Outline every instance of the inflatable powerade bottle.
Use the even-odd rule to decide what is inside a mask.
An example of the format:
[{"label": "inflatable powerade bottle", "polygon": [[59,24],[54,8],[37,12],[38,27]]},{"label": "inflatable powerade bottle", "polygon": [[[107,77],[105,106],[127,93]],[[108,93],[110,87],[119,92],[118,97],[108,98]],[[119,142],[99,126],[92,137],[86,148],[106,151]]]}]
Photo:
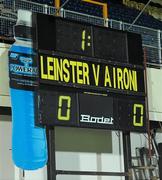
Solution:
[{"label": "inflatable powerade bottle", "polygon": [[32,47],[31,18],[31,12],[27,11],[19,10],[18,15],[18,19],[17,23],[14,28],[15,38],[15,42],[11,48],[9,52],[9,66],[10,86],[10,90],[12,110],[12,158],[16,166],[25,170],[34,170],[42,167],[46,164],[47,160],[47,149],[46,140],[45,129],[40,127],[36,127],[34,121],[35,121],[34,108],[34,91],[37,85],[36,79],[38,75],[38,72],[36,64],[34,61],[34,51]]}]

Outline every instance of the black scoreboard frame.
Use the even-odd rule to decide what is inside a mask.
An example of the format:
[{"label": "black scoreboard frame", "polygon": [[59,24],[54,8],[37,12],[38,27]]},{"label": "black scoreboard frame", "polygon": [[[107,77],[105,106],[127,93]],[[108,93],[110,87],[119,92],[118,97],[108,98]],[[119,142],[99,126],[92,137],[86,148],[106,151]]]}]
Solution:
[{"label": "black scoreboard frame", "polygon": [[[87,92],[101,94],[100,99],[105,95],[114,97],[112,99],[118,98],[118,100],[113,100],[113,102],[117,101],[120,102],[125,101],[125,99],[131,99],[123,104],[114,103],[114,112],[110,114],[119,114],[120,108],[121,110],[122,119],[119,115],[117,122],[122,122],[122,125],[106,126],[102,126],[98,123],[94,124],[94,128],[98,128],[112,130],[116,130],[142,132],[147,132],[145,100],[144,68],[142,58],[143,58],[141,40],[140,35],[122,31],[109,29],[109,28],[95,26],[87,23],[78,22],[42,14],[33,14],[34,40],[34,48],[36,49],[37,53],[36,57],[39,74],[38,83],[38,89],[39,103],[36,107],[38,116],[36,123],[38,125],[63,126],[86,127],[93,128],[93,123],[79,123],[81,117],[78,116],[75,123],[70,123],[75,116],[72,117],[69,121],[63,120],[54,122],[55,116],[50,116],[50,121],[48,115],[53,113],[52,109],[57,107],[51,102],[54,101],[50,97],[44,102],[46,95],[44,98],[42,91],[47,91],[52,97],[52,91],[56,91],[61,90],[64,94],[70,90],[74,94]],[[95,45],[97,40],[103,43],[108,36],[113,43],[109,42],[105,51],[110,51],[105,58],[100,49],[105,48],[104,44],[97,44],[101,47],[98,50]],[[86,43],[92,43],[91,51],[83,50],[82,46],[85,42],[86,30],[89,31],[89,35],[90,37]],[[105,116],[101,114],[91,113],[86,112],[89,117],[95,117],[104,118],[108,120],[109,116]],[[123,107],[131,109],[127,115],[124,112]],[[132,44],[139,46],[135,49],[130,43],[130,40],[134,40]],[[95,36],[95,32],[101,32],[100,38]],[[117,60],[113,57],[118,55],[118,51],[121,58]],[[80,112],[80,106],[75,110],[75,114]],[[117,41],[120,40],[125,41],[124,45],[121,48],[121,42]],[[137,102],[133,105],[130,103],[134,98]],[[79,105],[77,94],[75,105]],[[135,57],[129,56],[132,52],[137,55]],[[70,98],[67,102],[71,102],[70,96],[66,96]],[[68,30],[74,30],[74,32],[68,32]],[[112,36],[118,39],[112,40]],[[116,44],[115,50],[111,51],[114,47]],[[60,102],[67,101],[66,98]],[[66,102],[62,104],[66,107]],[[101,52],[101,58],[98,56]],[[47,108],[44,107],[47,102]],[[47,37],[44,33],[48,33]],[[128,107],[124,105],[128,103]],[[128,119],[131,115],[132,119]],[[135,114],[132,118],[132,113]],[[107,31],[107,37],[105,35]],[[126,62],[124,58],[127,58]],[[115,51],[117,55],[114,54]],[[58,110],[55,114],[59,112]]]},{"label": "black scoreboard frame", "polygon": [[[40,14],[33,14],[33,35],[34,49],[36,49],[36,56],[39,72],[38,85],[35,102],[36,116],[36,125],[42,125],[46,127],[49,160],[48,161],[48,180],[56,180],[56,176],[60,174],[69,175],[83,175],[116,176],[125,176],[125,179],[128,180],[130,175],[128,170],[132,167],[131,160],[130,130],[131,131],[146,133],[148,128],[147,117],[147,108],[145,100],[146,96],[144,78],[145,78],[144,73],[145,68],[143,63],[143,59],[141,37],[136,34],[122,31],[114,30],[108,28],[95,26],[87,23],[83,23],[52,16]],[[81,171],[72,171],[56,170],[55,153],[55,126],[61,126],[89,128],[98,128],[110,130],[121,130],[123,133],[123,146],[124,158],[125,172],[103,172]],[[144,122],[144,128],[131,129],[128,122],[121,127],[111,128],[100,125],[93,126],[92,124],[85,125],[80,125],[78,117],[77,122],[69,124],[65,122],[70,121],[65,118],[63,123],[59,121],[55,122],[45,121],[43,119],[47,120],[46,116],[51,114],[51,109],[49,112],[49,106],[54,107],[59,106],[57,112],[57,118],[60,111],[60,101],[62,104],[65,99],[64,109],[67,109],[64,114],[68,114],[69,110],[69,95],[65,95],[62,100],[57,100],[57,104],[54,105],[50,97],[61,97],[56,95],[62,92],[64,93],[62,94],[71,93],[76,97],[76,104],[78,107],[79,101],[79,96],[91,97],[94,96],[102,98],[110,98],[112,102],[114,98],[119,99],[130,98],[134,100],[140,100],[143,104],[143,111],[141,107],[138,110],[138,103],[136,103],[137,107],[135,107],[136,114],[139,110],[142,112],[142,116],[138,117],[143,121],[137,122],[137,126]],[[67,59],[73,59],[71,63],[82,61],[82,65],[87,59],[87,62],[98,63],[97,65],[102,64],[119,68],[123,67],[128,68],[129,75],[132,72],[131,69],[142,71],[142,77],[137,71],[136,74],[143,79],[141,84],[143,83],[141,92],[134,90],[127,91],[119,88],[107,88],[91,86],[87,83],[81,85],[74,80],[69,83],[63,82],[64,80],[59,81],[58,79],[54,79],[54,74],[49,73],[53,73],[56,60],[53,59],[59,57]],[[71,43],[74,50],[67,46],[65,41],[63,43],[64,49],[60,45],[63,37],[59,36],[58,32],[62,30],[54,31],[57,22],[64,22],[68,25],[70,23],[85,27],[80,31],[81,41],[81,45]],[[119,39],[120,40],[125,40],[123,48],[120,41],[114,41],[112,38],[113,43],[108,45],[108,48],[105,52],[107,53],[102,53],[102,48],[95,49],[95,44],[99,39],[102,44],[107,37],[104,37],[96,40],[94,37],[94,30],[96,33],[109,31],[109,39],[114,31]],[[41,60],[40,55],[47,56],[50,62],[45,70],[44,76],[41,77],[41,69],[43,66],[40,62]],[[114,108],[118,107],[118,111],[123,112],[122,105],[118,106],[118,103],[113,103]],[[111,123],[112,117],[106,117],[101,116],[99,119],[105,118],[105,121]],[[74,30],[74,32],[70,34],[69,37],[76,35],[77,30]],[[116,48],[111,52],[106,52],[116,45]],[[118,58],[118,54],[115,54],[116,50],[121,52],[119,52],[121,58]],[[84,51],[77,50],[79,46]],[[76,112],[79,113],[80,109],[77,109]],[[50,104],[45,105],[46,101]],[[122,119],[129,118],[125,116]],[[68,37],[66,33],[65,39]],[[130,43],[133,39],[134,43]],[[120,46],[123,50],[120,51]],[[61,37],[60,40],[56,38]],[[61,62],[60,59],[57,61]],[[87,31],[88,35],[86,37]],[[108,81],[110,82],[110,77]],[[88,27],[88,29],[84,28]]]}]

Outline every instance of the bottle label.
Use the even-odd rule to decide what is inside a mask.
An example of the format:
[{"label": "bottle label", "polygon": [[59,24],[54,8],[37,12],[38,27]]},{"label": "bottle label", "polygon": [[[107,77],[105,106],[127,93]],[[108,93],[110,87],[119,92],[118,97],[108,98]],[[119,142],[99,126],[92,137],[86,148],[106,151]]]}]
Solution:
[{"label": "bottle label", "polygon": [[37,85],[37,81],[36,80],[38,76],[38,69],[35,61],[34,60],[35,56],[33,54],[29,53],[30,54],[25,53],[10,51],[9,54],[9,71],[10,83],[10,87],[13,88],[27,90],[34,90]]}]

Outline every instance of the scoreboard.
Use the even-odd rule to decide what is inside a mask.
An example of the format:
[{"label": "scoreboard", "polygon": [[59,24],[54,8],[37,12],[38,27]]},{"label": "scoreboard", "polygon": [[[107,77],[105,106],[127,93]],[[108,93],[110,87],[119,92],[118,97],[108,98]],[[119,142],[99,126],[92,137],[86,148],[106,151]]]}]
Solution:
[{"label": "scoreboard", "polygon": [[68,126],[88,128],[95,128],[115,130],[145,132],[147,129],[145,100],[145,89],[143,59],[141,37],[135,34],[92,25],[64,19],[57,17],[41,14],[33,14],[34,40],[34,47],[36,50],[36,60],[39,73],[37,94],[35,99],[36,113],[36,124],[50,126]]}]

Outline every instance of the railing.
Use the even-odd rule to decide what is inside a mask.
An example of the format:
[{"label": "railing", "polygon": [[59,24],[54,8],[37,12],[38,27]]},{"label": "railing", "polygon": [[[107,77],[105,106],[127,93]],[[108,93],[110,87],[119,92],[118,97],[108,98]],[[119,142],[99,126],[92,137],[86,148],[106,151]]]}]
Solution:
[{"label": "railing", "polygon": [[5,14],[1,12],[0,13],[0,36],[8,37],[12,37],[13,35],[13,26],[15,25],[16,21],[16,16],[14,17],[13,18],[10,14],[6,13]]},{"label": "railing", "polygon": [[56,11],[56,8],[43,4],[36,3],[29,0],[0,0],[0,36],[9,37],[13,37],[13,27],[16,23],[17,17],[17,10],[19,9],[28,10],[34,12],[42,13],[47,14],[52,14],[54,15]]},{"label": "railing", "polygon": [[63,10],[64,14],[63,12],[63,17],[69,19],[76,20],[78,21],[85,22],[96,25],[102,26],[106,26],[107,22],[108,21],[104,21],[106,20],[100,17],[92,16],[93,15],[84,14],[80,13],[67,10]]},{"label": "railing", "polygon": [[122,22],[111,20],[109,20],[110,27],[113,28],[122,30],[126,30],[127,32],[128,28],[130,30],[128,31],[136,33],[141,34],[142,38],[143,47],[146,49],[147,60],[149,63],[160,64],[162,63],[162,31],[149,28],[141,26],[135,25],[133,25],[130,29],[129,28],[130,26],[130,24]]},{"label": "railing", "polygon": [[[112,19],[106,20],[102,18],[85,14],[80,13],[67,10],[63,9],[61,9],[61,16],[65,18],[72,19],[79,21],[86,22],[96,25],[104,26],[109,27],[116,29],[123,30],[128,30],[129,28],[129,31],[141,34],[142,38],[143,46],[146,49],[147,59],[150,64],[162,65],[162,31],[140,26],[134,25],[130,28],[130,24],[119,21],[113,20]],[[47,14],[55,15],[56,10],[54,7],[43,4],[36,3],[29,0],[14,0],[10,1],[6,0],[0,0],[0,35],[2,36],[6,36],[13,37],[13,26],[16,22],[17,16],[17,10],[20,9],[29,10],[33,12],[37,12]]]},{"label": "railing", "polygon": [[34,2],[31,0],[0,0],[0,4],[1,4],[0,8],[3,10],[7,9],[11,11],[9,12],[17,12],[18,9],[31,10],[29,11],[35,12],[48,14],[48,10],[51,9],[53,9],[54,10],[53,13],[55,10],[55,8],[53,7],[51,7],[45,4],[42,4]]}]

